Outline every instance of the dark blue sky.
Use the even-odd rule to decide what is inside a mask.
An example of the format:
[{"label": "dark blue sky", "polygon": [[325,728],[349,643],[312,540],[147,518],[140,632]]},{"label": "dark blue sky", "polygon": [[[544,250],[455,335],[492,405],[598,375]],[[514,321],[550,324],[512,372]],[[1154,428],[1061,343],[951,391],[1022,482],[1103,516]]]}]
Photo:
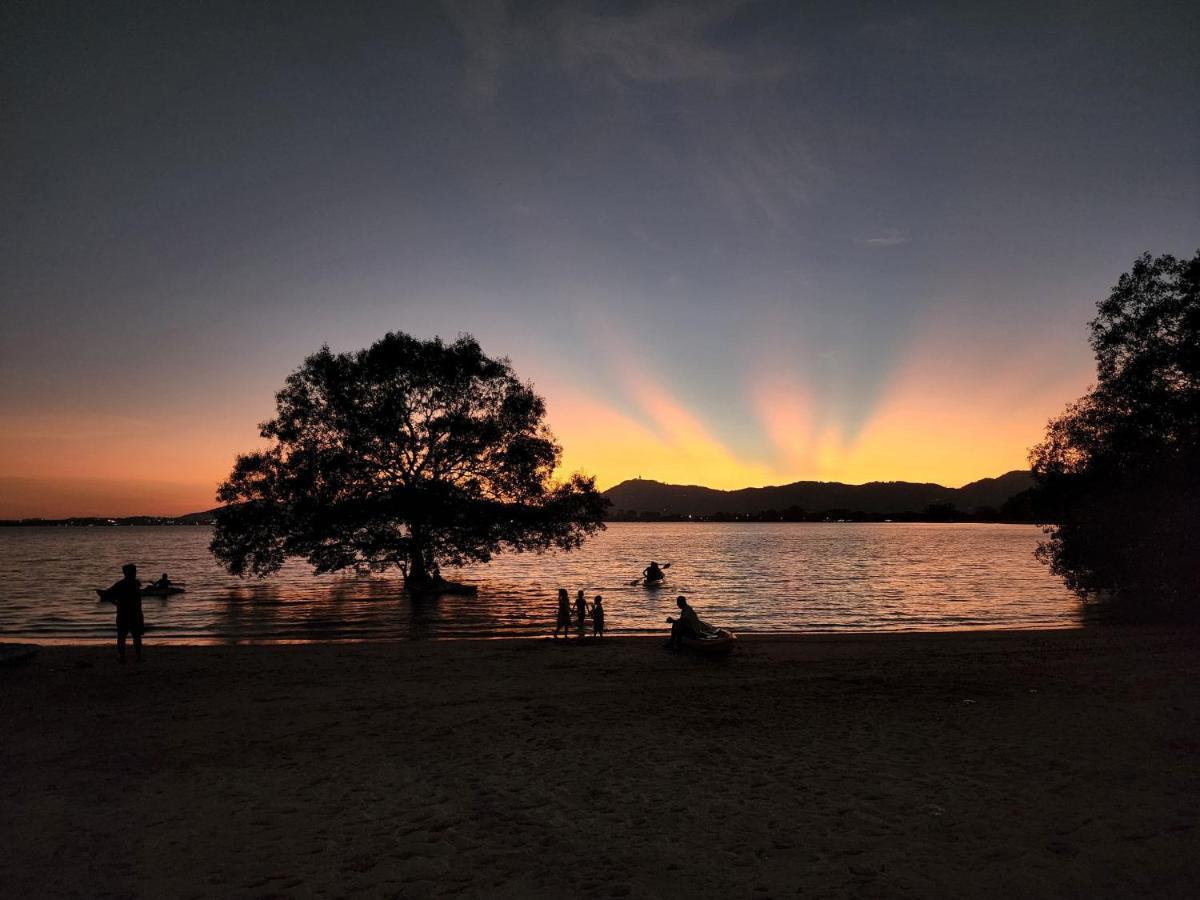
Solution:
[{"label": "dark blue sky", "polygon": [[1200,244],[1200,66],[1195,8],[1186,3],[970,4],[633,3],[163,4],[11,3],[3,10],[3,243],[0,247],[0,477],[95,482],[151,481],[210,488],[270,412],[272,390],[317,345],[354,349],[395,328],[426,335],[474,332],[490,352],[507,355],[546,395],[569,461],[610,483],[633,474],[726,485],[807,478],[931,478],[953,483],[1017,466],[1049,416],[1086,386],[1091,366],[1083,330],[1094,304],[1140,251],[1190,253]]}]

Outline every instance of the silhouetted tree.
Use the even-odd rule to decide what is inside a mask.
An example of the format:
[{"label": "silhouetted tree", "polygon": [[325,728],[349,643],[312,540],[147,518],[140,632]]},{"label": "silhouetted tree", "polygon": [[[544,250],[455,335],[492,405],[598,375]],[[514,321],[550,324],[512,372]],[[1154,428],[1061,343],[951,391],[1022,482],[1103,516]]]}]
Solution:
[{"label": "silhouetted tree", "polygon": [[607,503],[590,478],[575,474],[561,484],[551,479],[561,452],[544,421],[544,401],[516,377],[508,360],[488,358],[470,335],[447,345],[437,338],[425,342],[402,333],[390,333],[367,349],[334,355],[326,346],[306,359],[276,395],[277,416],[261,426],[261,435],[273,443],[268,449],[240,456],[217,496],[227,505],[217,513],[211,550],[231,573],[264,575],[278,570],[286,557],[304,557],[319,574],[341,570],[379,571],[398,566],[409,584],[426,583],[439,576],[439,565],[486,561],[502,550],[573,549],[598,528]]},{"label": "silhouetted tree", "polygon": [[1037,508],[1035,504],[1037,489],[1031,487],[1012,496],[1002,504],[999,510],[999,519],[1008,522],[1029,522],[1038,521],[1043,522],[1056,521],[1057,517]]},{"label": "silhouetted tree", "polygon": [[1112,597],[1147,609],[1181,611],[1185,603],[1196,607],[1200,594],[1200,251],[1190,260],[1143,254],[1098,306],[1098,315],[1089,325],[1098,369],[1096,385],[1049,424],[1044,440],[1030,452],[1036,487],[1035,510],[1052,510],[1056,527],[1047,527],[1049,539],[1040,545],[1038,555],[1083,598]]}]

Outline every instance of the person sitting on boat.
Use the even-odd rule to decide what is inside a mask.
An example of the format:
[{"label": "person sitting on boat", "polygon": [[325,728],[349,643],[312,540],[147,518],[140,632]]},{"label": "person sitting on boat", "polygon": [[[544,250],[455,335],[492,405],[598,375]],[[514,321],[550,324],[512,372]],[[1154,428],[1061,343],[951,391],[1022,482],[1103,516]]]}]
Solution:
[{"label": "person sitting on boat", "polygon": [[171,587],[171,582],[166,572],[163,572],[160,578],[151,584],[151,587],[163,590],[165,590]]},{"label": "person sitting on boat", "polygon": [[668,648],[677,649],[681,646],[683,638],[701,638],[712,629],[701,621],[694,609],[688,603],[686,597],[680,595],[676,600],[680,610],[679,618],[667,617],[667,622],[672,625]]},{"label": "person sitting on boat", "polygon": [[656,561],[651,561],[648,567],[642,571],[643,577],[646,583],[651,583],[663,580],[666,576]]}]

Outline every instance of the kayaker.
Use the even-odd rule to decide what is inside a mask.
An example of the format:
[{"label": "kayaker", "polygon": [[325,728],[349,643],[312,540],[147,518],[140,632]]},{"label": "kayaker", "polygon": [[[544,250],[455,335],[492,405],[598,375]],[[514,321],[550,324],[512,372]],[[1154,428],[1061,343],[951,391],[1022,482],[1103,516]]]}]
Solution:
[{"label": "kayaker", "polygon": [[604,616],[603,599],[601,595],[596,595],[592,605],[593,631],[593,636],[598,637],[602,637],[604,632]]},{"label": "kayaker", "polygon": [[558,602],[556,626],[554,632],[554,638],[558,637],[560,628],[563,633],[564,637],[569,637],[569,632],[571,624],[571,611],[569,594],[566,589],[559,588],[558,593]]},{"label": "kayaker", "polygon": [[158,580],[152,583],[152,587],[164,590],[168,589],[171,585],[171,583],[167,573],[165,571]]},{"label": "kayaker", "polygon": [[642,571],[644,582],[650,583],[663,580],[665,575],[659,566],[656,561],[651,561],[648,567]]},{"label": "kayaker", "polygon": [[680,611],[679,619],[669,616],[666,621],[672,625],[671,634],[667,646],[671,649],[679,649],[684,637],[697,638],[703,637],[707,627],[699,618],[697,613],[688,603],[686,597],[680,595],[676,600]]},{"label": "kayaker", "polygon": [[136,661],[140,662],[142,658],[142,637],[144,630],[144,622],[141,599],[141,587],[137,577],[136,566],[130,562],[122,567],[124,577],[102,593],[103,599],[116,605],[117,648],[120,662],[125,663],[126,635],[132,634]]}]

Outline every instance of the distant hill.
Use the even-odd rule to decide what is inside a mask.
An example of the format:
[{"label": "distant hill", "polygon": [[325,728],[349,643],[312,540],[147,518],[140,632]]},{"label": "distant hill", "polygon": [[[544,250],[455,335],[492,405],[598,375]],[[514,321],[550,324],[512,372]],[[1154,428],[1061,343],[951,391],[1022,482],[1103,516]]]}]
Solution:
[{"label": "distant hill", "polygon": [[[954,489],[933,483],[877,482],[855,485],[833,482],[803,481],[785,485],[727,491],[692,485],[676,485],[642,479],[627,480],[602,493],[611,501],[610,518],[616,519],[643,516],[686,517],[752,516],[771,510],[800,509],[813,514],[829,511],[845,511],[880,516],[920,513],[932,506],[951,506],[965,515],[985,508],[999,509],[1009,500],[1033,487],[1030,472],[1016,469],[998,477],[982,479]],[[54,520],[40,519],[0,520],[0,525],[81,526],[155,525],[212,525],[217,508],[175,517],[74,518]]]},{"label": "distant hill", "polygon": [[933,483],[881,482],[853,485],[836,482],[801,481],[786,485],[726,491],[691,485],[674,485],[646,479],[627,480],[605,491],[614,514],[646,514],[686,516],[751,515],[768,510],[782,510],[795,507],[810,511],[849,510],[878,515],[920,511],[932,505],[951,504],[966,513],[982,507],[999,507],[1007,500],[1033,486],[1029,471],[1015,470],[995,478],[986,478],[954,489]]},{"label": "distant hill", "polygon": [[219,508],[215,508],[207,511],[190,513],[177,517],[175,521],[181,524],[212,524]]}]

